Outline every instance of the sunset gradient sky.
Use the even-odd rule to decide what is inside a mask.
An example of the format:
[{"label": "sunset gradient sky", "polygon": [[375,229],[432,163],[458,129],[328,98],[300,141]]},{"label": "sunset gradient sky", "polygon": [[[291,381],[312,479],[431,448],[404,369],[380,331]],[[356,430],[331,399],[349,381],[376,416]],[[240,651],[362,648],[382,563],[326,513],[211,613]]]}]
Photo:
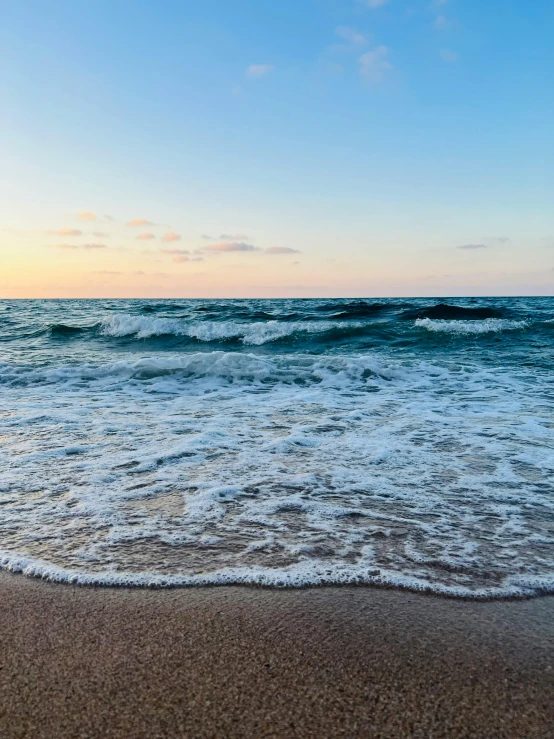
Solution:
[{"label": "sunset gradient sky", "polygon": [[554,294],[554,3],[550,0],[243,0],[85,0],[22,0],[0,3],[0,297],[221,297]]}]

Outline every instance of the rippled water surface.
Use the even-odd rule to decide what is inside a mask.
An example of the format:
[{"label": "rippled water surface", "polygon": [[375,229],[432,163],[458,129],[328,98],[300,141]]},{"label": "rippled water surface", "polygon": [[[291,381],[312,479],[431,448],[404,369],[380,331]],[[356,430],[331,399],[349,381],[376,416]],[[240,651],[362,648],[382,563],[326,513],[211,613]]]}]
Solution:
[{"label": "rippled water surface", "polygon": [[0,565],[60,580],[117,584],[255,583],[278,586],[344,582],[383,583],[477,598],[554,592],[554,298],[500,299],[446,300],[50,301],[0,301]]}]

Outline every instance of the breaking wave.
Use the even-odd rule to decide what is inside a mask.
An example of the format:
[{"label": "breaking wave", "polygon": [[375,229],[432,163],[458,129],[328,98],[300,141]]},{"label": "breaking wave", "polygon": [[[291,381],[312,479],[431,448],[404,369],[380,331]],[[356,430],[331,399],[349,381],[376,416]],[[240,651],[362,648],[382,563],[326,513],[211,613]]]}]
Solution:
[{"label": "breaking wave", "polygon": [[239,340],[246,345],[259,345],[288,338],[296,334],[315,334],[351,328],[360,328],[359,324],[348,327],[342,323],[326,321],[317,323],[302,321],[292,322],[272,320],[261,322],[246,323],[205,321],[195,322],[173,319],[151,318],[126,315],[116,315],[104,320],[102,328],[104,335],[118,337],[134,335],[139,339],[168,335],[184,336],[204,342],[222,342],[232,340]]},{"label": "breaking wave", "polygon": [[236,380],[301,384],[327,382],[342,384],[350,382],[365,383],[368,379],[377,377],[388,380],[401,379],[412,375],[412,380],[421,382],[444,373],[443,369],[424,363],[414,372],[400,363],[386,363],[372,356],[347,357],[343,356],[299,355],[264,356],[233,352],[214,351],[193,353],[180,356],[157,356],[141,358],[134,361],[120,361],[103,365],[73,365],[39,368],[0,362],[0,385],[19,385],[92,382],[137,379],[147,380],[172,375],[177,375],[183,379],[215,377],[230,381]]},{"label": "breaking wave", "polygon": [[420,328],[424,328],[430,331],[454,334],[479,334],[496,333],[504,331],[512,331],[524,329],[528,327],[528,322],[512,320],[493,318],[482,320],[435,320],[428,318],[416,319],[415,325]]}]

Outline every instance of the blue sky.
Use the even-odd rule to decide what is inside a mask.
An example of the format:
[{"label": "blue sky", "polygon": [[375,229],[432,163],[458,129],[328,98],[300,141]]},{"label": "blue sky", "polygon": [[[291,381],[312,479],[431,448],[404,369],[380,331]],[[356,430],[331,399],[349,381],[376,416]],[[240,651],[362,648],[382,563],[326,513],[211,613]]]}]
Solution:
[{"label": "blue sky", "polygon": [[[3,111],[0,121],[2,156],[0,222],[0,296],[109,295],[410,295],[554,293],[554,3],[548,0],[525,3],[512,0],[320,0],[164,2],[145,1],[32,2],[2,3],[0,87]],[[145,229],[124,225],[138,218],[150,223]]]}]

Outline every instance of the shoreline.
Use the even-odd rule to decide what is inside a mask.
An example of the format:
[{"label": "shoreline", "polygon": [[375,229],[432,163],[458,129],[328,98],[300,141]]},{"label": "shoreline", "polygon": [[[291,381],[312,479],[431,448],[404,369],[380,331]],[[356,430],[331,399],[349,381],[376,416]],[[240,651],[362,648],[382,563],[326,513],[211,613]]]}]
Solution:
[{"label": "shoreline", "polygon": [[175,588],[113,588],[53,583],[0,571],[0,735],[7,738],[63,739],[77,736],[116,739],[120,737],[336,737],[504,737],[511,739],[549,738],[554,720],[554,597],[482,601],[449,598],[401,590],[356,586],[274,589],[246,586]]},{"label": "shoreline", "polygon": [[168,582],[163,580],[148,582],[127,582],[123,580],[98,581],[84,577],[80,579],[73,579],[42,574],[40,569],[29,572],[21,568],[13,569],[0,565],[0,578],[4,575],[19,577],[62,587],[101,590],[155,591],[204,590],[223,588],[233,588],[280,592],[331,589],[337,590],[348,589],[362,589],[391,591],[442,599],[457,602],[481,603],[525,601],[544,598],[554,598],[554,586],[543,587],[533,592],[512,592],[508,594],[475,592],[475,594],[465,593],[452,593],[445,589],[436,589],[432,587],[415,587],[385,580],[365,581],[343,581],[317,582],[302,584],[278,584],[251,581],[228,581]]}]

